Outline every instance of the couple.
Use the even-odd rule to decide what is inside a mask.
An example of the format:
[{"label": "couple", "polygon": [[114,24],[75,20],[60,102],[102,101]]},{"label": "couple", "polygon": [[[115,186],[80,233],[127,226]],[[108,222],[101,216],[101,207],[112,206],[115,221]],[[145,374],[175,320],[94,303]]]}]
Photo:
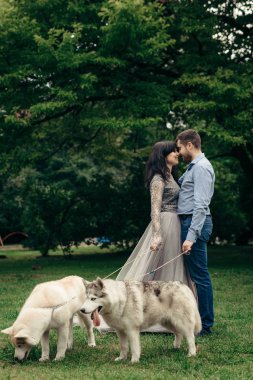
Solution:
[{"label": "couple", "polygon": [[[215,175],[211,164],[201,150],[201,138],[196,131],[190,129],[184,131],[177,136],[176,143],[172,141],[162,141],[155,144],[146,166],[146,183],[150,190],[151,198],[151,222],[126,263],[118,275],[116,280],[130,280],[149,281],[153,280],[168,281],[181,281],[189,286],[197,297],[200,315],[202,320],[202,335],[210,334],[213,323],[213,294],[211,281],[207,266],[207,244],[212,231],[212,219],[210,214],[209,205],[213,194]],[[180,154],[188,165],[186,172],[176,181],[173,176]],[[188,253],[181,256],[154,272],[150,273],[182,252]]]}]

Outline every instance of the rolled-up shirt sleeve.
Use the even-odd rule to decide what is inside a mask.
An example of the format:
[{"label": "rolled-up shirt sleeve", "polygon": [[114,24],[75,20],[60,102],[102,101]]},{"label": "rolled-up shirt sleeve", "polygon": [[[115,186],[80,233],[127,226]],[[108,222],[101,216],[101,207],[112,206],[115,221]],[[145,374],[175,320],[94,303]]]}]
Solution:
[{"label": "rolled-up shirt sleeve", "polygon": [[194,168],[193,179],[194,177],[194,206],[192,220],[187,235],[186,240],[194,242],[200,237],[202,228],[204,224],[206,216],[209,211],[209,206],[213,192],[213,184],[214,174],[210,168],[205,166],[197,165]]}]

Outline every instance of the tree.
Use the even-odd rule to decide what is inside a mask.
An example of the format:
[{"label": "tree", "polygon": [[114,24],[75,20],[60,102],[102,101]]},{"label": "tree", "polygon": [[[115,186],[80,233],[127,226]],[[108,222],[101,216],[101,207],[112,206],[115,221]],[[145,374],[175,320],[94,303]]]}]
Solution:
[{"label": "tree", "polygon": [[3,21],[0,33],[2,52],[0,67],[1,79],[0,83],[1,91],[0,101],[4,120],[0,142],[4,152],[8,151],[14,139],[16,143],[11,156],[8,152],[8,161],[20,166],[35,160],[42,160],[64,146],[81,146],[92,138],[95,133],[102,129],[154,125],[164,117],[167,111],[168,87],[165,77],[156,72],[153,68],[159,68],[166,47],[173,43],[167,31],[167,26],[161,15],[161,5],[150,2],[146,4],[141,0],[129,1],[88,2],[83,0],[77,4],[66,0],[61,2],[61,12],[58,12],[59,1],[34,3],[32,0],[12,1],[11,6],[3,12]]},{"label": "tree", "polygon": [[[252,63],[246,59],[240,59],[224,52],[224,46],[215,36],[223,26],[229,31],[234,21],[226,23],[220,12],[211,12],[211,5],[218,2],[193,1],[162,1],[126,0],[88,1],[52,0],[48,2],[36,2],[29,0],[2,0],[0,34],[0,146],[1,152],[0,183],[4,205],[0,212],[0,228],[19,226],[29,234],[29,244],[47,254],[49,248],[55,248],[60,244],[65,250],[88,235],[110,235],[116,241],[127,239],[133,241],[140,235],[149,218],[148,194],[142,185],[144,164],[153,142],[165,138],[174,138],[180,130],[189,125],[201,132],[206,155],[212,158],[217,174],[217,187],[213,207],[217,229],[215,235],[228,240],[237,240],[253,228],[252,201],[249,188],[252,179]],[[221,205],[226,196],[231,207]],[[224,219],[231,221],[231,226],[224,224]],[[239,163],[244,175],[238,171]]]},{"label": "tree", "polygon": [[[173,15],[175,21],[171,24],[170,33],[176,42],[172,47],[175,57],[173,63],[176,69],[177,75],[173,83],[173,99],[170,104],[173,125],[180,122],[187,126],[195,128],[202,134],[204,146],[207,154],[214,160],[220,160],[217,164],[217,171],[221,168],[220,163],[223,158],[224,166],[217,175],[222,177],[226,167],[228,177],[234,173],[235,168],[234,161],[236,162],[237,171],[243,170],[244,176],[239,173],[236,179],[240,196],[237,214],[245,229],[244,233],[248,240],[253,227],[253,199],[250,187],[253,180],[253,149],[252,138],[253,94],[252,90],[253,68],[252,61],[242,60],[232,56],[235,49],[234,44],[226,45],[226,49],[231,53],[229,57],[224,52],[224,45],[214,38],[218,28],[224,36],[228,35],[236,22],[245,32],[245,40],[252,30],[246,25],[252,17],[252,12],[240,20],[235,21],[231,15],[240,1],[230,2],[193,0],[189,8],[187,1],[173,2],[166,2],[165,8],[168,15]],[[220,4],[219,13],[210,11],[218,3]],[[219,225],[226,216],[220,213]],[[223,183],[219,181],[218,191],[221,190],[224,197],[224,191],[219,187]],[[228,167],[227,157],[232,158]],[[230,15],[226,14],[229,7]],[[244,224],[247,219],[247,226]]]},{"label": "tree", "polygon": [[[120,136],[117,141],[112,140],[122,131],[124,141],[128,144],[130,135],[137,136],[141,128],[149,129],[166,117],[169,88],[166,77],[159,72],[165,49],[174,42],[169,36],[167,24],[162,17],[162,6],[158,3],[139,0],[79,2],[53,0],[49,2],[17,1],[6,2],[1,11],[2,23],[0,29],[1,56],[0,65],[0,99],[2,119],[0,138],[2,157],[2,187],[8,178],[23,178],[22,189],[16,189],[22,200],[21,221],[30,237],[29,244],[40,249],[45,254],[59,243],[65,245],[82,240],[88,225],[90,232],[99,230],[99,217],[92,217],[91,201],[98,183],[108,184],[119,171],[117,167],[118,152],[122,144]],[[112,175],[109,168],[103,167],[103,176],[99,175],[101,167],[96,156],[105,143],[109,143],[108,160],[117,166]]]}]

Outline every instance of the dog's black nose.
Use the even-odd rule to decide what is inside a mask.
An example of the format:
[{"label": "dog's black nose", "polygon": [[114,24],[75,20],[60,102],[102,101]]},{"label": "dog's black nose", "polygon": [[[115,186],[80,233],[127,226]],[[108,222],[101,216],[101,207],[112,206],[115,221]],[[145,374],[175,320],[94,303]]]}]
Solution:
[{"label": "dog's black nose", "polygon": [[81,309],[80,311],[85,314],[86,314],[85,309]]},{"label": "dog's black nose", "polygon": [[16,361],[20,362],[24,361],[24,357],[23,359],[21,359],[15,356],[14,359]]}]

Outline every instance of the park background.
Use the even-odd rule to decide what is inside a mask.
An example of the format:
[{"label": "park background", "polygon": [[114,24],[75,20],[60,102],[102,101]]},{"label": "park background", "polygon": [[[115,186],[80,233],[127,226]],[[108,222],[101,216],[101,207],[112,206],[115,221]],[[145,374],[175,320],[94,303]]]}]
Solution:
[{"label": "park background", "polygon": [[[90,236],[108,236],[113,242],[134,242],[140,237],[150,218],[150,200],[143,180],[145,163],[154,143],[162,139],[174,139],[183,128],[195,128],[202,136],[203,150],[212,163],[216,173],[215,193],[211,207],[214,221],[213,240],[238,244],[248,244],[253,232],[253,123],[252,5],[250,1],[144,1],[140,0],[106,1],[61,1],[0,0],[0,6],[0,153],[0,229],[2,238],[12,231],[21,231],[29,236],[25,243],[45,255],[52,249],[61,246],[67,251],[73,245]],[[179,174],[185,169],[181,164]]]},{"label": "park background", "polygon": [[[4,240],[11,232],[21,232],[29,236],[22,242],[29,250],[1,250],[6,259],[1,260],[1,329],[14,321],[25,299],[36,283],[75,273],[91,280],[97,275],[105,276],[123,263],[150,220],[150,205],[149,192],[144,186],[144,167],[153,144],[161,139],[174,139],[184,128],[194,128],[201,134],[203,151],[212,163],[216,174],[215,193],[211,205],[214,227],[210,250],[210,269],[214,284],[218,338],[210,338],[194,365],[184,358],[185,352],[173,354],[167,349],[164,362],[165,337],[144,337],[144,351],[150,352],[134,373],[130,367],[111,367],[110,360],[114,355],[108,347],[117,352],[117,342],[111,335],[99,339],[108,356],[98,359],[96,352],[81,351],[81,334],[77,333],[77,348],[64,364],[55,365],[56,371],[52,375],[50,364],[44,366],[40,373],[45,378],[86,377],[79,371],[89,369],[89,377],[117,378],[121,369],[121,378],[147,378],[147,367],[150,379],[173,378],[199,378],[227,379],[252,379],[252,317],[249,312],[252,307],[252,295],[253,181],[253,60],[253,10],[251,1],[149,0],[94,1],[82,0],[0,0],[0,235],[5,244],[19,242],[21,235]],[[12,349],[1,335],[0,364],[5,378],[14,378],[21,373],[23,378],[36,378],[38,351],[34,353],[26,367],[16,366],[11,362]],[[85,238],[106,236],[115,244],[106,250],[74,247],[82,243]],[[93,361],[105,368],[105,372],[92,371]],[[180,163],[178,173],[183,173],[185,165]]]}]

